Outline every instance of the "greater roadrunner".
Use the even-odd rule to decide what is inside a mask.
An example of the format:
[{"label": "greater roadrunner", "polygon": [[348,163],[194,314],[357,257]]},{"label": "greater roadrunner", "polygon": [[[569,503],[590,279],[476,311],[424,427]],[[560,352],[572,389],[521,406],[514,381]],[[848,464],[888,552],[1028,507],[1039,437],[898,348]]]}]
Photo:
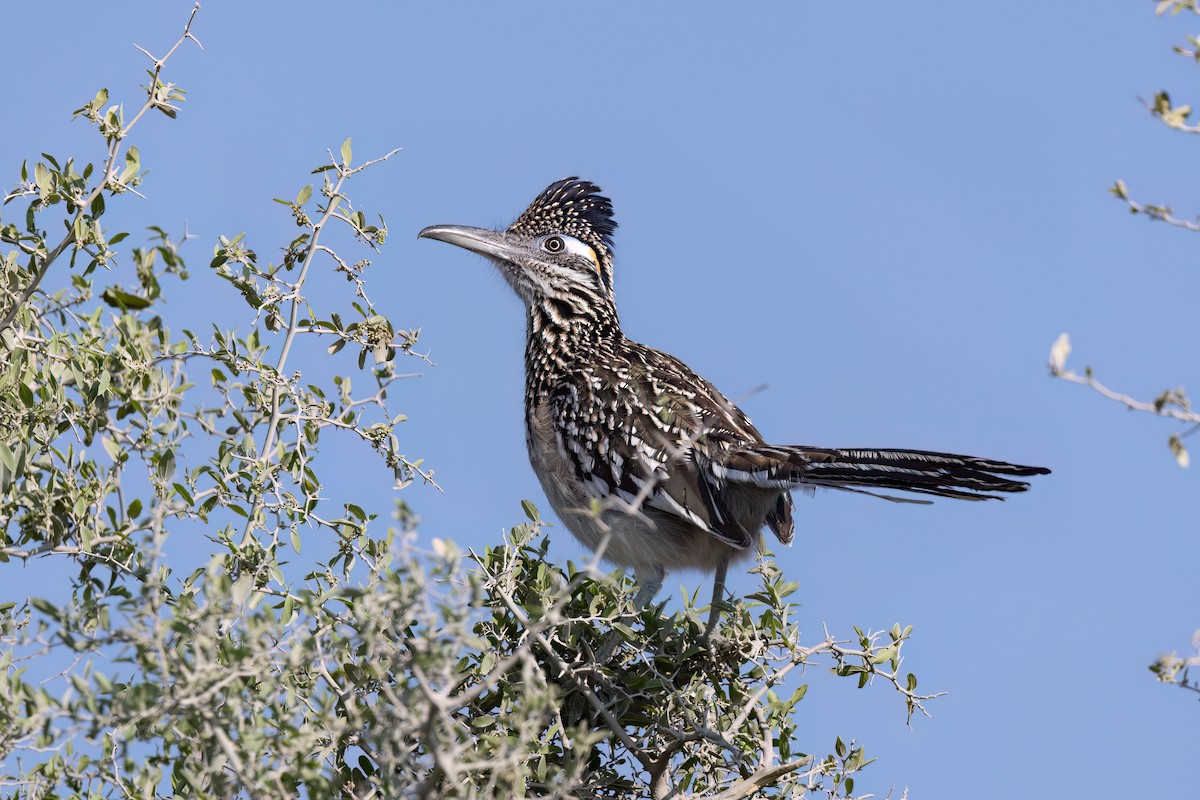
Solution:
[{"label": "greater roadrunner", "polygon": [[529,458],[554,511],[576,538],[617,566],[633,568],[640,588],[634,602],[644,608],[660,589],[667,570],[691,568],[716,572],[708,632],[717,624],[728,564],[747,557],[761,544],[764,525],[785,545],[794,537],[791,490],[824,487],[873,495],[900,502],[930,502],[876,493],[878,489],[971,500],[999,499],[995,493],[1024,492],[1029,484],[1013,478],[1044,474],[1050,470],[973,457],[915,450],[830,448],[767,444],[743,412],[677,358],[624,337],[619,322],[613,294],[613,233],[616,226],[610,201],[594,183],[570,178],[551,184],[506,231],[443,224],[425,228],[418,236],[462,246],[491,260],[527,306],[525,422]]}]

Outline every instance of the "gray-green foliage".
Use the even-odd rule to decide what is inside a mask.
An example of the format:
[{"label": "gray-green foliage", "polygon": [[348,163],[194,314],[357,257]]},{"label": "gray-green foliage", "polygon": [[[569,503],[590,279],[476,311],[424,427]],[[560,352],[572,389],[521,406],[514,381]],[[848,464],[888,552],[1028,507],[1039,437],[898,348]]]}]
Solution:
[{"label": "gray-green foliage", "polygon": [[[1052,376],[1085,386],[1133,411],[1145,412],[1172,420],[1183,427],[1168,435],[1167,444],[1172,456],[1181,468],[1190,467],[1190,454],[1185,441],[1200,429],[1200,413],[1193,408],[1188,393],[1181,387],[1165,389],[1151,400],[1142,400],[1112,389],[1100,382],[1089,365],[1081,374],[1067,368],[1067,359],[1072,350],[1070,337],[1063,332],[1051,348],[1048,364]],[[1134,214],[1194,233],[1200,233],[1200,217],[1190,220],[1177,216],[1171,206],[1159,203],[1146,203],[1135,199],[1124,180],[1117,180],[1109,191]],[[1200,631],[1196,631],[1192,644],[1195,654],[1182,658],[1174,652],[1160,655],[1149,667],[1158,680],[1200,693],[1200,683],[1190,677],[1189,669],[1200,665]],[[1174,103],[1166,90],[1159,90],[1146,109],[1167,128],[1190,134],[1200,134],[1200,126],[1189,121],[1193,114],[1192,105]],[[1159,0],[1154,7],[1158,15],[1190,12],[1200,16],[1200,3],[1196,0]],[[1188,36],[1185,43],[1174,47],[1174,52],[1190,60],[1195,66],[1200,67],[1200,38]]]},{"label": "gray-green foliage", "polygon": [[[389,529],[352,501],[322,499],[320,444],[328,434],[358,438],[401,487],[433,476],[401,451],[396,427],[404,418],[387,408],[398,358],[415,357],[416,331],[396,328],[367,298],[366,259],[351,261],[345,248],[375,250],[385,243],[387,227],[355,206],[346,191],[355,175],[385,159],[355,164],[349,140],[286,205],[298,229],[278,264],[264,262],[243,235],[220,239],[207,268],[241,298],[246,324],[237,330],[172,331],[161,300],[188,277],[187,250],[159,227],[138,247],[122,247],[129,234],[104,228],[105,204],[135,195],[145,173],[129,133],[147,113],[179,114],[185,93],[162,78],[167,57],[191,38],[191,18],[182,37],[151,69],[143,103],[131,116],[102,90],[76,113],[96,127],[106,150],[97,166],[48,156],[22,169],[0,217],[0,431],[0,569],[69,577],[40,595],[0,605],[0,794],[11,797],[269,797],[749,796],[768,786],[776,796],[853,796],[855,775],[868,763],[853,740],[819,743],[797,731],[793,711],[808,687],[798,680],[814,664],[865,686],[877,680],[897,690],[910,718],[926,698],[899,665],[909,628],[802,644],[788,597],[795,591],[769,560],[760,561],[761,590],[730,607],[720,640],[705,641],[693,602],[672,616],[632,611],[625,583],[550,565],[536,508],[499,546],[465,556],[443,541],[419,550],[403,503]],[[309,341],[309,358],[333,357],[346,346],[369,389],[355,394],[348,375],[312,384],[297,367]],[[212,557],[192,565],[169,553],[179,531],[206,537]],[[308,290],[318,269],[345,277],[343,297]]]}]

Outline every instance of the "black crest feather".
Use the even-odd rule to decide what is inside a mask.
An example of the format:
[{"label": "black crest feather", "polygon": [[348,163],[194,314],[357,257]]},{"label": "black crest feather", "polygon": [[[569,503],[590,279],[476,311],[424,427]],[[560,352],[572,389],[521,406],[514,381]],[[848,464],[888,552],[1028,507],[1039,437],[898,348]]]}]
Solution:
[{"label": "black crest feather", "polygon": [[610,199],[602,195],[600,187],[588,181],[571,176],[553,183],[544,190],[509,228],[509,232],[533,236],[540,236],[552,233],[561,233],[577,238],[592,247],[611,270],[612,251],[613,247],[612,236],[617,225]]}]

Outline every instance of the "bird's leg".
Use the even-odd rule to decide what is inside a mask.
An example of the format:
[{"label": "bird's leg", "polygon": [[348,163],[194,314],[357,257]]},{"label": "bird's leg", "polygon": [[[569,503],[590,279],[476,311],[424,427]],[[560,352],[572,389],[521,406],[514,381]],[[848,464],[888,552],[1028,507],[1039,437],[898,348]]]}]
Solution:
[{"label": "bird's leg", "polygon": [[639,589],[634,599],[634,605],[640,611],[648,607],[650,603],[660,590],[665,578],[665,568],[661,565],[656,565],[649,571],[641,569],[635,571],[635,579],[639,585]]},{"label": "bird's leg", "polygon": [[720,617],[720,605],[724,599],[725,583],[729,558],[724,555],[719,561],[716,569],[712,599],[710,609],[709,619],[703,637],[708,639],[718,625]]},{"label": "bird's leg", "polygon": [[[634,603],[637,613],[647,608],[660,589],[665,578],[665,567],[656,564],[650,571],[644,569],[635,571],[635,579],[639,585],[639,589],[634,599]],[[601,663],[607,662],[611,657],[620,639],[620,635],[617,631],[613,630],[606,635],[596,653],[596,662]]]}]

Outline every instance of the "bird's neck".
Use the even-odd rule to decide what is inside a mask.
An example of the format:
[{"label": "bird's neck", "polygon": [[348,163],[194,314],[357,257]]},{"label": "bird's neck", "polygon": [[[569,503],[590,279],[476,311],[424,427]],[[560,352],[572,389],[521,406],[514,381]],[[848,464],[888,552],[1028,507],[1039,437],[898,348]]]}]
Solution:
[{"label": "bird's neck", "polygon": [[535,401],[550,395],[566,375],[576,370],[580,364],[594,361],[598,352],[607,350],[623,338],[616,312],[611,304],[575,301],[571,299],[554,299],[527,305],[526,364],[526,378],[527,400]]}]

